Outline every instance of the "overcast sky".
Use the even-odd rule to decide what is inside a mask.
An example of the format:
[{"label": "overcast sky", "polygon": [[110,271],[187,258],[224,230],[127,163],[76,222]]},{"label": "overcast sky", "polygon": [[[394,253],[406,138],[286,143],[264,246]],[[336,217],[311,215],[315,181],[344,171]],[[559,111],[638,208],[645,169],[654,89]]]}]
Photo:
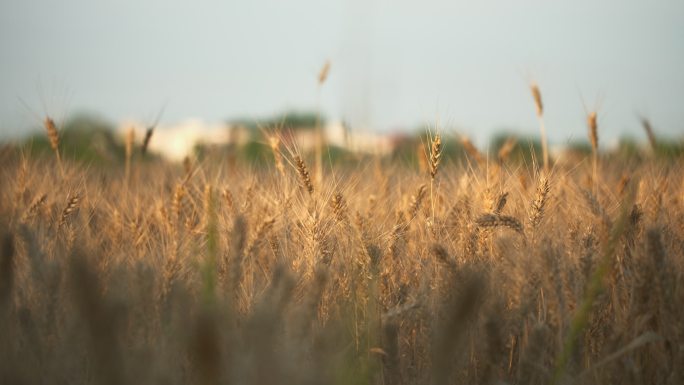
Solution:
[{"label": "overcast sky", "polygon": [[131,118],[151,121],[164,104],[163,123],[174,123],[192,117],[214,122],[236,117],[258,118],[291,109],[313,109],[319,103],[315,77],[328,58],[332,65],[329,79],[320,92],[321,111],[331,119],[345,119],[354,127],[384,130],[414,127],[424,122],[453,127],[483,143],[491,134],[507,127],[525,133],[537,133],[534,109],[527,85],[531,79],[539,82],[545,103],[547,128],[554,143],[586,138],[583,100],[589,109],[598,108],[601,137],[608,141],[626,133],[642,139],[638,114],[649,116],[657,132],[680,138],[684,133],[684,0],[608,0],[540,1],[368,0],[328,1],[316,0],[182,1],[2,0],[0,8],[0,136],[13,135],[39,123],[37,116],[47,113],[56,116],[91,110],[114,122]]}]

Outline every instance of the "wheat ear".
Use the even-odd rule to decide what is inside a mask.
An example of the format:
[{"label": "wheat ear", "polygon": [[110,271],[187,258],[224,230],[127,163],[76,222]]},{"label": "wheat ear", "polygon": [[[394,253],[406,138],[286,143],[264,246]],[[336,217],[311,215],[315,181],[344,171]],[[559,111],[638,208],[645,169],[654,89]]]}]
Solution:
[{"label": "wheat ear", "polygon": [[592,179],[594,187],[594,194],[597,194],[597,184],[598,160],[598,137],[597,114],[595,111],[593,111],[587,115],[587,123],[589,130],[589,135],[591,143],[592,149],[592,164],[593,170],[592,175]]},{"label": "wheat ear", "polygon": [[55,153],[60,171],[63,177],[64,175],[64,170],[62,165],[60,152],[59,147],[60,142],[59,133],[56,125],[53,119],[49,117],[44,118],[44,126],[47,132],[48,138],[52,149]]},{"label": "wheat ear", "polygon": [[643,127],[646,132],[649,142],[650,145],[654,153],[656,151],[657,147],[657,140],[651,124],[649,120],[646,118],[642,118],[641,121]]},{"label": "wheat ear", "polygon": [[299,176],[302,187],[306,189],[311,196],[314,191],[314,187],[308,170],[302,158],[298,154],[294,158],[295,163]]},{"label": "wheat ear", "polygon": [[543,106],[541,94],[540,90],[537,84],[533,82],[530,86],[531,91],[534,101],[536,109],[536,115],[538,119],[540,128],[541,138],[542,151],[543,155],[543,167],[546,172],[549,168],[549,159],[547,139],[545,126],[543,116]]},{"label": "wheat ear", "polygon": [[78,208],[80,204],[81,198],[79,194],[75,193],[68,198],[67,203],[60,216],[58,227],[64,226],[69,218]]}]

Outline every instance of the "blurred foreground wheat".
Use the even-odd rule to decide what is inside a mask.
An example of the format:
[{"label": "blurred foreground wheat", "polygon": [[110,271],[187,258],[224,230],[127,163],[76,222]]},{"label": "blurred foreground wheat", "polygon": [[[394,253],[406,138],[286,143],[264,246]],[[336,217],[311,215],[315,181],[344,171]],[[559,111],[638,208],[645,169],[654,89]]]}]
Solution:
[{"label": "blurred foreground wheat", "polygon": [[506,155],[489,164],[483,157],[469,167],[440,161],[441,138],[436,136],[428,149],[430,169],[422,173],[382,159],[370,159],[367,167],[329,169],[321,181],[309,175],[307,154],[280,155],[272,168],[222,167],[221,158],[188,163],[183,167],[161,162],[130,164],[126,170],[89,168],[63,159],[56,165],[48,159],[27,159],[16,153],[3,160],[0,211],[0,383],[139,384],[447,384],[607,384],[681,384],[684,380],[684,247],[684,176],[681,161],[590,162],[544,169],[505,164]]}]

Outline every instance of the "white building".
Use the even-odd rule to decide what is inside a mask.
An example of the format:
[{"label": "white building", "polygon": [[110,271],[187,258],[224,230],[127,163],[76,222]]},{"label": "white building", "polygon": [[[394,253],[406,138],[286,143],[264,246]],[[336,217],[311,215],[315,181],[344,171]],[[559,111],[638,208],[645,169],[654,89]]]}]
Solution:
[{"label": "white building", "polygon": [[[172,161],[179,161],[191,154],[197,145],[202,144],[219,145],[233,143],[241,145],[249,141],[249,134],[246,130],[236,127],[232,127],[225,123],[208,123],[198,119],[189,119],[176,124],[157,125],[149,145],[148,151],[158,154]],[[147,126],[139,122],[128,121],[121,123],[118,130],[122,137],[126,136],[130,129],[134,129],[137,143],[144,138]]]},{"label": "white building", "polygon": [[[187,156],[192,154],[197,145],[203,144],[210,145],[223,145],[234,144],[241,146],[254,139],[248,129],[240,126],[232,126],[226,123],[208,123],[198,119],[189,119],[176,124],[161,124],[156,127],[148,148],[151,153],[156,153],[171,161],[181,161]],[[394,140],[390,135],[380,134],[355,130],[350,132],[340,122],[331,122],[324,127],[325,136],[327,143],[353,152],[381,155],[388,155],[394,149]],[[314,130],[296,130],[290,132],[290,138],[296,142],[296,147],[302,152],[312,151],[315,147],[316,135]],[[118,131],[123,139],[132,128],[135,133],[136,143],[140,143],[143,139],[148,126],[140,122],[134,121],[124,121],[119,126]]]}]

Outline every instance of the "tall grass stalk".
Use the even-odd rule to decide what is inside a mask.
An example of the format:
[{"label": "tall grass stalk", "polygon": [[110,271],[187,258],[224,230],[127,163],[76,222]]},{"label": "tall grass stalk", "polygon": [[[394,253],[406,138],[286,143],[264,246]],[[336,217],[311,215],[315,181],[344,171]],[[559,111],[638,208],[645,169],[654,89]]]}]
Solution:
[{"label": "tall grass stalk", "polygon": [[548,145],[546,131],[543,114],[544,110],[541,93],[539,88],[537,84],[533,82],[530,86],[531,91],[535,105],[536,110],[536,114],[539,124],[540,129],[542,150],[543,160],[543,168],[545,172],[549,172],[549,160]]}]

